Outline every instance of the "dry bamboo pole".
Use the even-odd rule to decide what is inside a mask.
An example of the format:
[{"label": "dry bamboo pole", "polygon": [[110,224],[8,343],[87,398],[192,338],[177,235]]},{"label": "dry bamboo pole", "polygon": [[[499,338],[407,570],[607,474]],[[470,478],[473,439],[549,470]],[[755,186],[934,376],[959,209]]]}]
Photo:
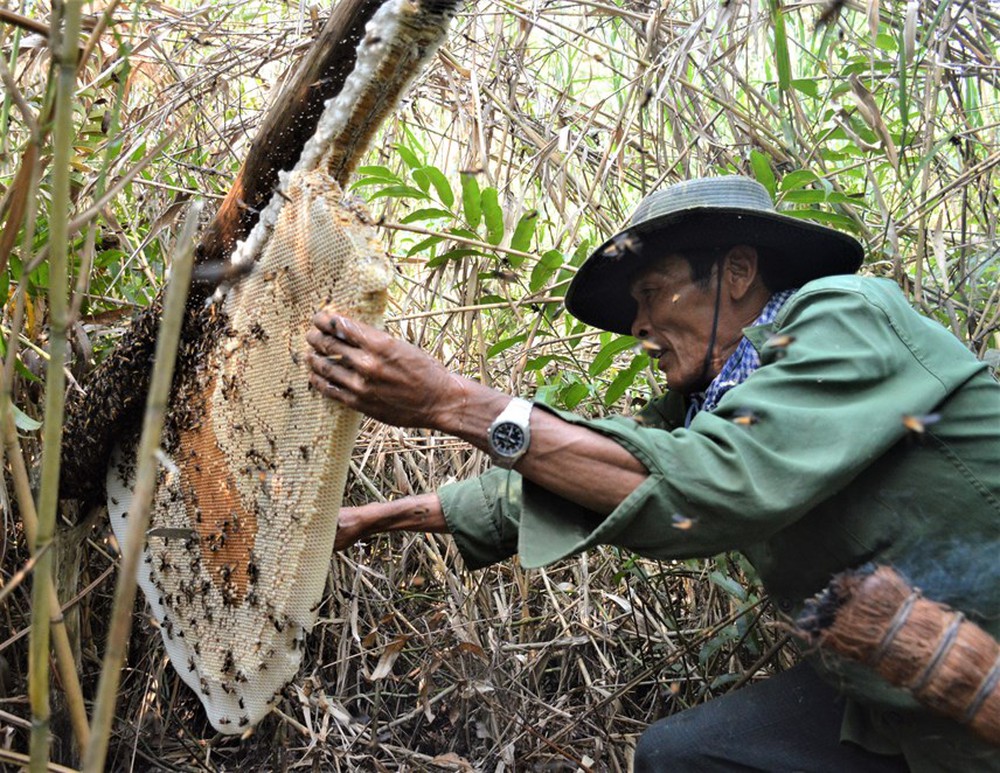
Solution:
[{"label": "dry bamboo pole", "polygon": [[[50,36],[55,75],[52,187],[51,208],[49,215],[50,243],[49,274],[50,353],[46,377],[41,483],[38,502],[38,525],[32,550],[35,555],[53,540],[58,501],[60,456],[66,380],[63,368],[67,347],[68,301],[68,213],[70,209],[70,165],[74,135],[73,102],[82,8],[82,0],[67,0],[59,12],[53,13]],[[29,694],[32,710],[32,727],[30,745],[30,770],[40,773],[48,766],[50,713],[49,692],[50,605],[52,597],[52,552],[46,551],[38,560],[33,578],[32,599],[32,623],[29,650]]]},{"label": "dry bamboo pole", "polygon": [[130,509],[128,538],[122,547],[121,561],[107,646],[92,720],[93,732],[84,757],[83,770],[98,773],[104,769],[114,710],[132,622],[132,611],[136,596],[138,566],[149,522],[150,510],[158,475],[157,457],[166,412],[193,264],[197,226],[202,207],[200,200],[192,205],[179,237],[171,269],[171,279],[167,287],[144,421],[137,458],[138,467],[133,505]]}]

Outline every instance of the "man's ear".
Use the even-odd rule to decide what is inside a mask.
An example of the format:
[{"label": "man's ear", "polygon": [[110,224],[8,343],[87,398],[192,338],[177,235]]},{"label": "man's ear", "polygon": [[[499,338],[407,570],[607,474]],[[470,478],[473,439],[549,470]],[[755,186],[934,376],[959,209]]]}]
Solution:
[{"label": "man's ear", "polygon": [[745,245],[738,245],[731,248],[727,253],[724,260],[724,277],[727,290],[734,301],[741,300],[751,289],[759,279],[758,262],[758,254],[756,248]]}]

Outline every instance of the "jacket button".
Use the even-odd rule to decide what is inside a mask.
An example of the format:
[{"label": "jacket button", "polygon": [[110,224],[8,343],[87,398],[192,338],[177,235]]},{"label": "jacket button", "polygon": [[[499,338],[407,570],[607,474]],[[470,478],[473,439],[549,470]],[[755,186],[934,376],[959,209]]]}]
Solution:
[{"label": "jacket button", "polygon": [[779,598],[778,601],[778,606],[781,611],[787,613],[791,612],[793,605],[792,600],[785,598]]}]

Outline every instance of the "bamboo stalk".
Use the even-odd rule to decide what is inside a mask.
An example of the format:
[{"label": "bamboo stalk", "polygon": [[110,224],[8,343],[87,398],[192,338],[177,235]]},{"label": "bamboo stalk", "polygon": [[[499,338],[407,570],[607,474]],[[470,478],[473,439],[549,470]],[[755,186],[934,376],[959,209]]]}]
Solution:
[{"label": "bamboo stalk", "polygon": [[138,566],[149,522],[150,508],[158,476],[157,457],[164,419],[166,415],[176,356],[193,263],[197,226],[202,206],[200,201],[193,204],[180,234],[171,270],[172,276],[167,288],[156,350],[151,383],[137,459],[138,467],[133,505],[130,509],[128,540],[122,545],[121,561],[107,646],[92,720],[93,732],[84,757],[83,770],[98,773],[104,769],[114,709],[132,621],[132,612],[136,595]]},{"label": "bamboo stalk", "polygon": [[[63,369],[67,346],[68,281],[68,213],[71,207],[70,188],[70,165],[74,132],[73,100],[76,78],[77,41],[80,34],[82,0],[66,0],[61,13],[54,13],[50,38],[56,79],[54,108],[52,194],[49,218],[50,245],[49,276],[50,354],[46,377],[41,483],[38,502],[38,526],[32,550],[36,555],[53,540],[58,501],[60,456],[66,380]],[[30,744],[30,770],[42,773],[48,766],[50,713],[49,690],[50,607],[54,591],[52,584],[52,552],[46,551],[38,560],[33,578],[32,599],[32,630],[29,647],[29,694],[32,710],[32,728]]]}]

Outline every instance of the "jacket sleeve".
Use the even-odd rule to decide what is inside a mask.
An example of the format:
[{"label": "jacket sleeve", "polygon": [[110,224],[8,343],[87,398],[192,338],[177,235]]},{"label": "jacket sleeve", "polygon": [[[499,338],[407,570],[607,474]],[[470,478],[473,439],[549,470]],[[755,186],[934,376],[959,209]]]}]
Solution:
[{"label": "jacket sleeve", "polygon": [[[540,566],[598,544],[615,544],[652,558],[667,559],[706,556],[768,538],[850,483],[853,478],[907,434],[902,416],[929,414],[950,390],[924,366],[893,323],[888,310],[861,291],[820,285],[817,289],[799,292],[786,306],[775,328],[790,344],[762,348],[762,366],[742,384],[730,390],[714,413],[699,413],[688,429],[664,430],[625,419],[586,420],[569,413],[555,412],[568,422],[585,425],[615,439],[645,465],[650,475],[609,516],[602,517],[524,480],[518,501],[508,501],[501,521],[518,532],[517,546],[524,566]],[[485,502],[502,495],[497,487],[482,490]],[[505,546],[510,547],[511,532],[505,531]]]}]

